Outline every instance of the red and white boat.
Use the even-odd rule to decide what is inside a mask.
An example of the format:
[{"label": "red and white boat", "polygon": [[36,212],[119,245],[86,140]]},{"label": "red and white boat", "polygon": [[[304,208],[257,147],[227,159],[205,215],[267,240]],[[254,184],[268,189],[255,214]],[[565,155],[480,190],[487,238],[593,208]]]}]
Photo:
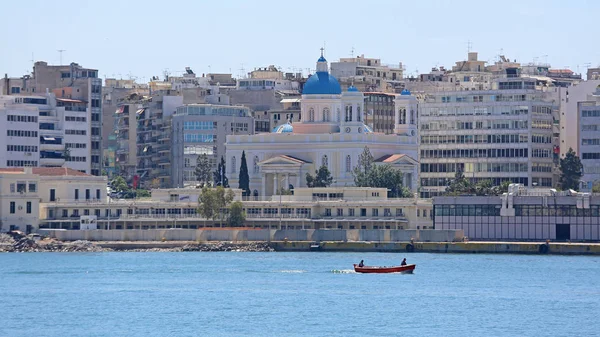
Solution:
[{"label": "red and white boat", "polygon": [[360,267],[358,264],[354,264],[354,268],[355,272],[360,273],[401,273],[412,274],[416,266],[415,264],[411,264],[403,266],[393,266],[389,267],[385,266],[364,266]]}]

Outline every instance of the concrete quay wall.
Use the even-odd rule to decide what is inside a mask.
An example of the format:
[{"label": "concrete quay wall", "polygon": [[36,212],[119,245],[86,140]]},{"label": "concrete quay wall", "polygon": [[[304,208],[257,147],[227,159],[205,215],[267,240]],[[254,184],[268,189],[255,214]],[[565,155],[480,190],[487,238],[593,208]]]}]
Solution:
[{"label": "concrete quay wall", "polygon": [[91,241],[142,241],[146,242],[159,241],[192,241],[199,242],[218,241],[239,242],[262,241],[295,241],[318,242],[325,241],[348,242],[356,241],[373,242],[407,242],[411,240],[420,241],[452,242],[461,240],[463,236],[463,230],[365,230],[323,229],[317,230],[311,229],[303,230],[235,229],[197,229],[123,230],[66,230],[40,229],[38,233],[64,241],[86,240]]}]

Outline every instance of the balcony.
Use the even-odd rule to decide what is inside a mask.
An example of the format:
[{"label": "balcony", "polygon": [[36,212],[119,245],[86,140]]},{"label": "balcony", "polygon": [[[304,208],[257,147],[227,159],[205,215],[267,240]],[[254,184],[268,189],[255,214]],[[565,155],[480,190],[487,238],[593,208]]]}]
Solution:
[{"label": "balcony", "polygon": [[60,167],[64,165],[65,163],[65,159],[63,158],[40,158],[40,166],[55,167]]},{"label": "balcony", "polygon": [[39,151],[63,151],[65,150],[65,146],[62,144],[54,144],[40,143]]}]

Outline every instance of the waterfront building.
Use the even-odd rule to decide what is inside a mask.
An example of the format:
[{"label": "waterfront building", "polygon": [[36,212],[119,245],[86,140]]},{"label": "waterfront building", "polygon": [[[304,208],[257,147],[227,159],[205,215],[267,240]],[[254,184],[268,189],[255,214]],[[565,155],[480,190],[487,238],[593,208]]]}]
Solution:
[{"label": "waterfront building", "polygon": [[98,76],[98,70],[85,68],[76,63],[72,63],[68,65],[49,65],[45,62],[39,61],[34,64],[32,75],[26,75],[18,79],[5,79],[0,82],[0,87],[5,95],[22,95],[26,96],[41,95],[49,91],[54,93],[57,98],[78,101],[80,102],[73,102],[79,110],[82,103],[88,111],[86,135],[89,139],[90,145],[86,150],[89,154],[89,164],[90,168],[87,172],[97,176],[102,174],[102,106],[102,81]]},{"label": "waterfront building", "polygon": [[[242,201],[246,219],[244,227],[254,228],[289,229],[432,229],[432,200],[408,198],[388,198],[386,188],[375,188],[333,187],[329,188],[297,188],[294,195],[274,196],[267,198],[243,199],[241,190],[234,188],[235,200]],[[66,201],[46,202],[40,206],[40,228],[80,229],[80,218],[73,214],[90,214],[96,216],[98,229],[137,229],[141,230],[179,228],[191,229],[228,227],[217,220],[206,219],[197,212],[200,189],[190,188],[181,189],[162,189],[152,190],[152,198],[131,200],[112,200],[108,202],[94,203]]]},{"label": "waterfront building", "polygon": [[225,142],[227,135],[254,135],[254,120],[248,107],[204,104],[190,104],[178,107],[172,118],[172,142],[168,148],[171,155],[171,186],[180,187],[197,184],[197,179],[195,175],[196,162],[199,155],[206,154],[215,172],[221,157],[225,158]]},{"label": "waterfront building", "polygon": [[331,62],[331,75],[338,79],[341,83],[343,88],[347,88],[353,86],[359,90],[365,92],[400,92],[403,78],[404,68],[401,62],[395,65],[383,64],[380,59],[374,58],[365,58],[363,54],[352,58],[342,58],[337,62]]},{"label": "waterfront building", "polygon": [[65,166],[83,172],[91,173],[91,139],[89,135],[89,121],[91,116],[84,101],[74,99],[56,98],[54,94],[48,93],[44,95],[20,95],[0,96],[0,165],[7,167],[58,167]]},{"label": "waterfront building", "polygon": [[559,192],[555,190],[538,188],[528,189],[521,185],[510,185],[509,192],[499,196],[477,196],[433,197],[434,213],[434,229],[462,229],[467,237],[472,240],[534,240],[543,241],[547,240],[596,241],[600,240],[600,195],[567,191]]},{"label": "waterfront building", "polygon": [[[39,226],[40,219],[53,218],[59,217],[79,221],[80,216],[96,215],[91,209],[90,205],[104,204],[108,201],[107,196],[107,178],[102,176],[94,176],[65,167],[44,168],[40,167],[27,167],[23,168],[0,168],[0,232],[5,232],[11,230],[18,230],[29,232],[36,230]],[[58,215],[58,209],[47,208],[43,205],[52,204],[68,204],[76,206],[69,214],[62,209]],[[45,209],[43,213],[39,213],[41,208]]]},{"label": "waterfront building", "polygon": [[426,198],[442,194],[459,169],[467,178],[476,183],[483,180],[490,180],[494,186],[506,181],[532,186],[553,187],[556,179],[555,166],[558,162],[558,105],[554,98],[556,93],[555,88],[541,87],[535,78],[518,77],[512,78],[496,79],[492,90],[477,90],[427,93],[419,104],[420,142],[420,177],[421,195]]},{"label": "waterfront building", "polygon": [[[418,167],[418,148],[416,131],[417,121],[416,100],[405,98],[401,95],[396,96],[395,127],[395,134],[388,135],[377,133],[364,124],[365,112],[363,93],[352,87],[343,92],[336,78],[329,74],[326,59],[321,56],[317,63],[317,72],[305,83],[300,104],[301,116],[299,122],[287,123],[275,128],[271,134],[245,135],[227,135],[226,150],[227,172],[230,186],[238,187],[240,158],[244,150],[246,155],[252,195],[264,197],[273,195],[282,188],[289,189],[306,186],[305,178],[307,173],[313,174],[322,165],[327,166],[334,180],[333,186],[352,186],[354,182],[352,171],[365,147],[369,148],[376,162],[390,164],[404,172],[404,185],[416,191]],[[405,93],[404,97],[408,97],[410,93]]]}]

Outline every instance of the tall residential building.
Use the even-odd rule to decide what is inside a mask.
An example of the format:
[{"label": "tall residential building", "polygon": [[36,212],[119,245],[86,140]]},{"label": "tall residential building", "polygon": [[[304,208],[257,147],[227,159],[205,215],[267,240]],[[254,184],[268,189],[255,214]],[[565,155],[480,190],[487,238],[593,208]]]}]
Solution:
[{"label": "tall residential building", "polygon": [[197,180],[194,173],[198,156],[202,154],[207,154],[215,172],[221,157],[225,158],[225,141],[227,135],[254,135],[254,120],[248,107],[240,106],[231,106],[204,104],[191,104],[179,107],[172,119],[172,145],[168,148],[172,154],[171,173],[173,187],[181,187],[195,184]]},{"label": "tall residential building", "polygon": [[66,167],[86,173],[91,171],[89,126],[90,115],[84,101],[72,99],[56,98],[53,94],[49,93],[45,95],[22,95],[0,96],[0,166],[7,167]]},{"label": "tall residential building", "polygon": [[56,94],[56,97],[84,102],[90,114],[87,123],[86,135],[90,138],[91,146],[86,149],[89,153],[91,160],[89,173],[96,175],[102,175],[102,136],[101,132],[102,126],[102,81],[98,76],[98,70],[85,68],[76,63],[72,63],[68,65],[49,65],[45,62],[39,61],[34,64],[32,73],[16,80],[5,77],[0,83],[3,93],[7,95],[37,95],[50,91]]},{"label": "tall residential building", "polygon": [[553,186],[555,178],[555,165],[559,157],[555,151],[558,140],[558,123],[558,105],[554,98],[554,92],[545,92],[536,86],[536,79],[523,77],[499,79],[494,85],[494,90],[475,90],[432,93],[424,95],[424,100],[419,104],[420,142],[420,175],[421,195],[426,198],[442,194],[459,169],[463,171],[465,176],[473,182],[491,180],[494,185],[499,185],[506,180],[528,186]]},{"label": "tall residential building", "polygon": [[396,94],[376,92],[364,92],[365,100],[365,124],[371,127],[374,132],[389,134],[394,133],[395,125],[395,102]]},{"label": "tall residential building", "polygon": [[102,90],[103,97],[102,106],[102,133],[103,167],[110,178],[116,171],[116,162],[117,136],[115,132],[115,112],[118,107],[118,102],[133,94],[148,95],[148,85],[144,84],[139,84],[132,80],[105,79],[104,86]]},{"label": "tall residential building", "polygon": [[144,188],[154,188],[171,186],[170,171],[170,152],[171,116],[179,105],[183,105],[183,96],[171,96],[169,90],[153,92],[150,96],[131,95],[118,104],[115,127],[117,134],[117,146],[116,157],[117,171],[131,183]]}]

